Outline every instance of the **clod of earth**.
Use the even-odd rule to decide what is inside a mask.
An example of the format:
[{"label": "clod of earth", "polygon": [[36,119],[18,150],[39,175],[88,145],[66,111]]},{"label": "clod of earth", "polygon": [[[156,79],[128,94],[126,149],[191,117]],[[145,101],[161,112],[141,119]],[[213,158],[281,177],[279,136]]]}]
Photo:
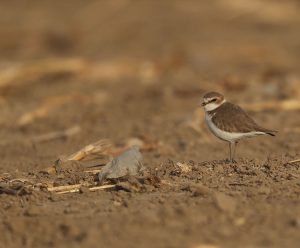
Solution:
[{"label": "clod of earth", "polygon": [[198,197],[198,196],[202,196],[211,195],[212,194],[212,190],[211,190],[207,187],[199,183],[190,183],[192,184],[188,185],[187,190],[191,192],[192,192],[193,196]]},{"label": "clod of earth", "polygon": [[30,194],[32,190],[33,189],[29,186],[31,185],[25,185],[25,183],[17,181],[15,182],[8,183],[6,182],[0,182],[0,196],[1,194],[18,195],[23,195]]},{"label": "clod of earth", "polygon": [[220,192],[216,192],[214,195],[214,199],[217,207],[221,210],[227,213],[233,214],[236,209],[237,205],[237,201],[233,198],[225,194]]},{"label": "clod of earth", "polygon": [[132,176],[136,175],[141,171],[142,167],[142,159],[143,159],[142,155],[139,150],[138,147],[135,146],[130,148],[124,152],[120,155],[116,157],[110,162],[105,166],[103,168],[99,174],[98,173],[99,183],[102,184],[107,178],[110,179],[115,179],[120,178],[126,176]]}]

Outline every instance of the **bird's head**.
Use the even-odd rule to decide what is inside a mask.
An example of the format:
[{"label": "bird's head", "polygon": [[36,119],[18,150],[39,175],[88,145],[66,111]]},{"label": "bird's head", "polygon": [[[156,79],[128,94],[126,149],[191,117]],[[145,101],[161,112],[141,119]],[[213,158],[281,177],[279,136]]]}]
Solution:
[{"label": "bird's head", "polygon": [[219,107],[226,101],[223,95],[219,93],[215,92],[207,92],[203,97],[203,101],[201,105],[204,107],[205,111],[211,111]]}]

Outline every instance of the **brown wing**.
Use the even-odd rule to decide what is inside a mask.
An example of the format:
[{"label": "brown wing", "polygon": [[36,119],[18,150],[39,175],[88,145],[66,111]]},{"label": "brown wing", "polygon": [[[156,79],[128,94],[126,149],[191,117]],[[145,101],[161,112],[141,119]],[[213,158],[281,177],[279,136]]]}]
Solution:
[{"label": "brown wing", "polygon": [[238,106],[228,102],[226,102],[220,106],[217,110],[218,111],[211,111],[214,112],[213,121],[220,129],[225,131],[232,132],[238,132],[245,133],[255,131],[259,131],[267,133],[274,132],[271,130],[265,129],[257,125],[253,119],[241,108]]}]

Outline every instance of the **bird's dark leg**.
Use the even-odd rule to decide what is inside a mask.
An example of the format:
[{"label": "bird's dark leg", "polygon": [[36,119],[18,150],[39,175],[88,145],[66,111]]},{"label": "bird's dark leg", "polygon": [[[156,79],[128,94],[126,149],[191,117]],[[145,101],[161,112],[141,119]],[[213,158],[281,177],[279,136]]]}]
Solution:
[{"label": "bird's dark leg", "polygon": [[231,163],[235,163],[234,157],[235,155],[235,147],[237,142],[233,141],[235,142],[229,142],[230,154],[230,161]]},{"label": "bird's dark leg", "polygon": [[229,151],[230,153],[229,162],[233,161],[232,160],[232,144],[233,143],[229,142]]},{"label": "bird's dark leg", "polygon": [[231,143],[233,147],[232,149],[233,149],[232,153],[232,157],[231,162],[236,163],[236,161],[234,159],[236,151],[236,149],[238,142],[236,141],[232,143]]}]

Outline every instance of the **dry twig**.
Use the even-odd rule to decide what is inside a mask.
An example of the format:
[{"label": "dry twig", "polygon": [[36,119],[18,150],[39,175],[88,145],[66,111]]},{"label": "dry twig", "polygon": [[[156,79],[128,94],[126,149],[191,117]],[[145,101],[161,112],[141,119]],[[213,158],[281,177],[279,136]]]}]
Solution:
[{"label": "dry twig", "polygon": [[[50,187],[49,186],[48,191],[53,192],[59,194],[71,193],[80,192],[80,189],[86,185],[79,184],[75,184],[77,185],[70,185],[54,187]],[[113,188],[117,185],[101,185],[103,186],[89,187],[88,186],[88,190],[91,191],[103,190],[106,189]]]},{"label": "dry twig", "polygon": [[102,139],[94,143],[88,145],[76,152],[67,157],[65,160],[72,160],[79,161],[91,155],[98,155],[100,156],[107,155],[109,150],[111,146],[110,141],[105,139]]},{"label": "dry twig", "polygon": [[[21,86],[25,84],[29,84],[46,76],[67,73],[83,77],[88,77],[93,79],[114,80],[126,77],[138,77],[142,79],[142,81],[151,81],[155,79],[160,72],[158,64],[153,61],[144,61],[129,59],[116,59],[109,61],[90,61],[80,58],[58,58],[54,59],[50,59],[33,61],[29,63],[23,64],[12,65],[8,68],[0,70],[0,90],[12,86]],[[166,66],[172,66],[167,63]]]},{"label": "dry twig", "polygon": [[296,159],[296,160],[289,161],[288,163],[295,163],[300,162],[300,159]]},{"label": "dry twig", "polygon": [[87,63],[84,60],[76,58],[69,58],[65,59],[59,58],[61,59],[52,59],[42,60],[27,64],[16,66],[12,66],[8,69],[0,72],[0,89],[10,86],[16,86],[21,85],[25,82],[24,79],[28,82],[31,82],[40,78],[46,75],[65,73],[77,73],[83,71],[87,67]]},{"label": "dry twig", "polygon": [[46,189],[50,192],[58,192],[72,190],[77,189],[81,189],[79,188],[85,185],[80,184],[76,184],[74,185],[67,185],[59,186],[49,187]]},{"label": "dry twig", "polygon": [[[84,159],[90,156],[96,156],[100,157],[104,156],[108,156],[111,145],[110,141],[105,139],[102,139],[92,144],[90,144],[84,147],[78,151],[70,155],[65,158],[61,158],[60,161],[64,162],[69,161],[79,161]],[[45,170],[49,173],[56,171],[55,170],[55,165],[54,165],[47,169]]]},{"label": "dry twig", "polygon": [[76,126],[69,128],[65,130],[53,132],[46,134],[40,135],[33,138],[33,141],[37,143],[51,141],[57,139],[66,138],[74,135],[79,133],[81,129],[79,126]]},{"label": "dry twig", "polygon": [[299,100],[295,100],[291,99],[290,100],[286,100],[276,101],[266,102],[250,104],[246,104],[242,105],[243,107],[244,108],[249,111],[257,112],[269,110],[279,111],[280,110],[290,111],[295,110],[300,110],[300,102]]},{"label": "dry twig", "polygon": [[97,174],[102,171],[99,169],[95,169],[93,170],[85,170],[86,173],[90,173],[95,175],[96,174]]},{"label": "dry twig", "polygon": [[35,109],[22,115],[17,121],[17,125],[20,126],[24,126],[29,124],[39,118],[42,118],[48,115],[48,113],[54,109],[56,109],[69,102],[74,101],[83,101],[88,100],[88,97],[81,94],[79,94],[73,93],[75,94],[70,94],[52,97],[47,98],[46,100]]}]

